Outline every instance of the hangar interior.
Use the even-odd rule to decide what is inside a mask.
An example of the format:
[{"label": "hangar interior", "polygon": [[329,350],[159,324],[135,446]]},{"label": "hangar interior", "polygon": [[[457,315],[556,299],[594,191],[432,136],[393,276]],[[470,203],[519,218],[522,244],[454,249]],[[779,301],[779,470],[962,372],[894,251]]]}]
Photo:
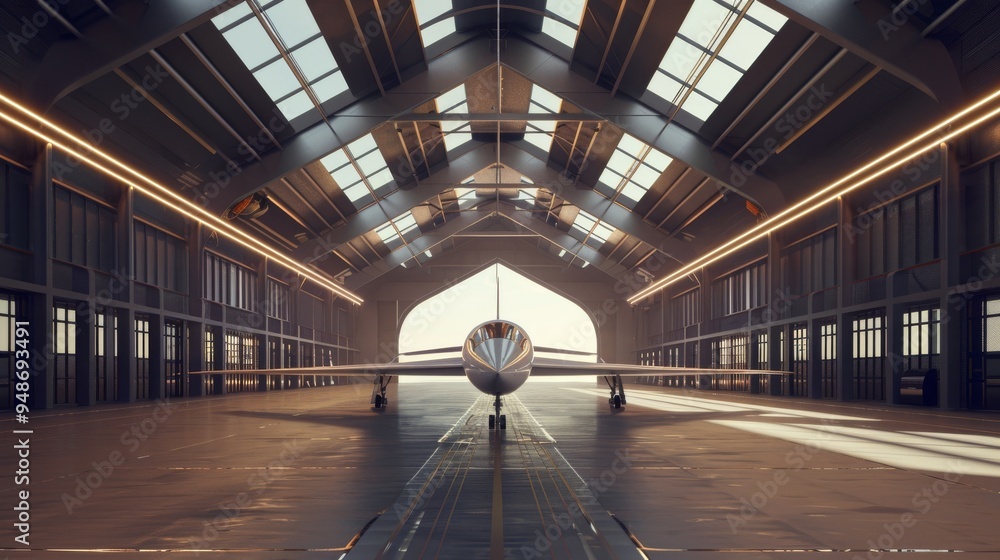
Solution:
[{"label": "hangar interior", "polygon": [[[244,558],[250,560],[354,558],[831,558],[997,558],[1000,542],[991,523],[1000,505],[1000,164],[1000,4],[962,0],[224,0],[17,0],[0,4],[0,420],[18,439],[0,458],[0,495],[13,500],[17,538],[0,546],[9,558]],[[369,380],[291,369],[388,363],[404,348],[403,324],[413,312],[466,313],[434,299],[491,271],[514,275],[580,308],[595,349],[560,348],[610,363],[692,368],[690,375],[628,378],[629,412],[608,407],[602,381],[508,394],[509,430],[485,429],[492,401],[465,384],[392,385],[389,408],[379,408]],[[696,369],[785,371],[787,375],[698,374]]]},{"label": "hangar interior", "polygon": [[[831,8],[796,0],[487,2],[352,1],[149,2],[70,0],[4,4],[2,184],[0,222],[0,407],[13,406],[14,322],[29,321],[39,355],[31,399],[37,408],[313,386],[337,381],[238,375],[186,378],[188,371],[345,364],[391,359],[404,311],[447,284],[499,261],[578,301],[596,319],[601,359],[628,363],[794,371],[788,379],[735,376],[641,381],[787,396],[896,403],[913,396],[941,408],[1000,409],[1000,342],[996,157],[997,12],[989,3],[864,0]],[[117,162],[86,160],[90,144]]]}]

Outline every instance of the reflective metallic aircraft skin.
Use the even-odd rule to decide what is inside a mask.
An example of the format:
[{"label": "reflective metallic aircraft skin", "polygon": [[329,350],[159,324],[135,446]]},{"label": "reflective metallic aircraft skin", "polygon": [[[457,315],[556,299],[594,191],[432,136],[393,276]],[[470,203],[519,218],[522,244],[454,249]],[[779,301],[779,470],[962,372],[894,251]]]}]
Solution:
[{"label": "reflective metallic aircraft skin", "polygon": [[529,378],[534,357],[532,343],[522,328],[508,321],[496,320],[483,323],[472,330],[466,341],[462,351],[462,363],[466,376],[477,389],[491,395],[504,395],[512,393],[522,386]]}]

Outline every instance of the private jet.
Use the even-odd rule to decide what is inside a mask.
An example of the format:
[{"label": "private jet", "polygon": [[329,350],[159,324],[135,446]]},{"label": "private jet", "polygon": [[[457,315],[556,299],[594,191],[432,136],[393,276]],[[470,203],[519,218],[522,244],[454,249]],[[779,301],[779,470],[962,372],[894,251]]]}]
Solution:
[{"label": "private jet", "polygon": [[[535,348],[524,330],[513,322],[502,320],[491,320],[476,326],[465,340],[458,357],[400,363],[398,358],[391,363],[288,368],[268,370],[233,370],[192,372],[191,375],[241,374],[306,376],[311,375],[375,376],[373,403],[376,410],[388,406],[386,394],[392,376],[465,376],[478,390],[494,397],[494,414],[489,415],[489,429],[506,430],[506,417],[501,412],[502,404],[501,397],[512,393],[524,385],[530,376],[569,376],[588,375],[603,376],[610,389],[609,406],[620,410],[627,404],[622,380],[622,376],[671,376],[733,374],[762,375],[790,375],[785,371],[733,369],[715,369],[584,362],[535,356]],[[432,353],[456,352],[459,347],[436,350]],[[558,350],[538,348],[539,351],[562,352]]]}]

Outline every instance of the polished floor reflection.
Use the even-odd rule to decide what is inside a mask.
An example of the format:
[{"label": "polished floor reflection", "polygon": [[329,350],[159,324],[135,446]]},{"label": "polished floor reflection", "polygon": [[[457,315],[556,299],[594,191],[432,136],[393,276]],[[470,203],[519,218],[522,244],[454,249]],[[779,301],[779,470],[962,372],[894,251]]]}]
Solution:
[{"label": "polished floor reflection", "polygon": [[[550,481],[571,471],[582,484],[563,486],[588,493],[628,528],[648,558],[997,558],[1000,544],[994,521],[1000,506],[1000,421],[997,415],[707,393],[629,385],[625,412],[609,410],[606,392],[595,384],[560,385],[529,382],[516,396],[532,421],[512,424],[500,442],[502,453],[522,461],[501,470],[506,558],[533,557],[536,524],[518,526],[516,519],[540,516],[531,496],[533,472],[551,472]],[[370,388],[364,385],[180,400],[164,406],[153,403],[50,411],[33,417],[31,488],[31,552],[16,551],[11,535],[0,554],[9,558],[158,558],[339,559],[361,528],[404,496],[407,485],[450,438],[462,437],[455,424],[484,436],[484,456],[470,456],[469,466],[489,500],[481,503],[466,493],[467,522],[492,520],[494,479],[489,454],[492,437],[474,406],[481,394],[465,383],[404,384],[390,394],[390,409],[376,412],[367,404]],[[3,478],[0,493],[13,508],[12,477]],[[551,546],[537,558],[576,557]],[[13,454],[4,453],[3,471],[16,471]],[[528,461],[547,455],[556,459],[527,470]],[[9,435],[14,421],[4,417],[0,425]],[[559,491],[553,482],[535,491]]]}]

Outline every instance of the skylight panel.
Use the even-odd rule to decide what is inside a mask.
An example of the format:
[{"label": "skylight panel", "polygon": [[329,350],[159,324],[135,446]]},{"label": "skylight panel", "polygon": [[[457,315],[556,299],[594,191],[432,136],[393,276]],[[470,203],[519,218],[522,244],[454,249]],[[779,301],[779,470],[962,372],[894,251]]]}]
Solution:
[{"label": "skylight panel", "polygon": [[615,231],[615,229],[608,226],[602,222],[597,222],[591,234],[591,239],[596,239],[602,244],[606,242]]},{"label": "skylight panel", "polygon": [[787,18],[771,8],[759,2],[754,2],[748,11],[747,15],[752,18],[763,24],[771,31],[778,32],[787,20]]},{"label": "skylight panel", "polygon": [[557,123],[554,121],[529,121],[526,129],[525,140],[547,153],[550,151],[554,133]]},{"label": "skylight panel", "polygon": [[542,30],[543,33],[555,39],[561,43],[571,48],[574,47],[577,31],[574,27],[571,27],[559,21],[557,21],[549,17],[545,17],[543,21]]},{"label": "skylight panel", "polygon": [[637,166],[631,178],[631,181],[647,189],[651,187],[656,180],[660,177],[661,173],[655,170],[644,163]]},{"label": "skylight panel", "polygon": [[679,29],[678,34],[688,38],[700,45],[707,48],[720,27],[736,16],[731,9],[718,3],[714,0],[695,0]]},{"label": "skylight panel", "polygon": [[364,182],[358,180],[358,182],[350,186],[343,190],[344,194],[348,197],[351,202],[356,205],[361,200],[371,195],[368,189]]},{"label": "skylight panel", "polygon": [[376,229],[376,233],[385,245],[389,245],[393,242],[399,240],[399,237],[391,221],[390,221]]},{"label": "skylight panel", "polygon": [[606,168],[598,180],[598,181],[612,191],[616,190],[625,178],[620,174],[609,168]]},{"label": "skylight panel", "polygon": [[[323,103],[347,91],[348,87],[342,75],[332,77],[340,73],[336,62],[306,1],[302,0],[284,0],[268,4],[263,10],[263,17],[291,58],[290,62],[284,59],[265,27],[245,4],[222,13],[211,20],[264,89],[286,119],[291,120],[315,108],[313,101],[303,88],[302,81],[311,89],[319,103]],[[295,72],[301,72],[302,82],[296,77]],[[235,23],[244,18],[243,23]]]},{"label": "skylight panel", "polygon": [[269,36],[256,18],[252,18],[223,33],[224,38],[228,41],[247,68],[253,70],[269,60],[279,57],[280,54]]},{"label": "skylight panel", "polygon": [[394,221],[397,229],[404,235],[405,235],[417,228],[417,223],[411,212],[408,211]]},{"label": "skylight panel", "polygon": [[573,228],[586,234],[588,234],[597,221],[595,217],[583,210],[579,210],[577,216],[572,225]]},{"label": "skylight panel", "polygon": [[465,84],[463,83],[439,96],[436,100],[437,110],[440,113],[449,112],[461,104],[466,103],[467,99]]},{"label": "skylight panel", "polygon": [[616,149],[609,161],[607,168],[611,169],[623,176],[627,175],[636,160],[632,153],[637,155],[641,152],[637,151],[623,151],[620,149]]},{"label": "skylight panel", "polygon": [[648,146],[643,142],[631,135],[626,133],[622,137],[617,146],[617,149],[622,151],[634,157],[638,157]]},{"label": "skylight panel", "polygon": [[530,101],[529,109],[529,113],[558,113],[561,109],[562,99],[549,91],[537,85],[533,85]]},{"label": "skylight panel", "polygon": [[329,48],[322,37],[318,37],[293,51],[292,56],[306,80],[310,82],[315,81],[337,67],[336,62]]},{"label": "skylight panel", "polygon": [[240,2],[229,9],[223,12],[214,18],[213,21],[220,30],[231,25],[240,19],[249,15],[252,15],[252,9],[244,2]]},{"label": "skylight panel", "polygon": [[266,93],[273,99],[280,99],[300,88],[299,84],[291,70],[284,60],[280,59],[255,72],[255,74]]},{"label": "skylight panel", "polygon": [[770,42],[773,36],[770,32],[749,21],[744,19],[732,34],[720,53],[722,57],[746,71],[759,56],[764,49]]},{"label": "skylight panel", "polygon": [[281,37],[286,47],[290,49],[302,43],[309,38],[320,34],[320,30],[316,21],[305,0],[284,0],[276,4],[269,6],[265,12],[274,29]]},{"label": "skylight panel", "polygon": [[698,90],[708,97],[720,101],[729,93],[743,75],[740,72],[725,64],[712,64],[706,71],[698,85]]},{"label": "skylight panel", "polygon": [[[736,2],[732,5],[714,0],[695,0],[646,90],[672,103],[681,103],[683,109],[703,121],[709,118],[717,106],[730,92],[770,42],[787,18],[755,1],[748,10],[747,15],[736,24],[722,50],[718,51],[718,45],[736,20],[746,2]],[[718,56],[702,74],[702,68],[716,51]],[[699,45],[706,50],[702,53],[693,44]],[[685,93],[694,87],[690,95]]]},{"label": "skylight panel", "polygon": [[636,204],[648,191],[648,186],[642,186],[632,181],[628,181],[621,191],[620,198],[623,197]]},{"label": "skylight panel", "polygon": [[454,18],[450,17],[425,27],[426,23],[435,19],[451,10],[453,3],[442,0],[414,0],[413,5],[417,23],[425,47],[432,45],[443,38],[456,32],[455,22]]},{"label": "skylight panel", "polygon": [[673,159],[662,152],[652,147],[644,159],[645,164],[662,173],[668,166],[672,163]]}]

